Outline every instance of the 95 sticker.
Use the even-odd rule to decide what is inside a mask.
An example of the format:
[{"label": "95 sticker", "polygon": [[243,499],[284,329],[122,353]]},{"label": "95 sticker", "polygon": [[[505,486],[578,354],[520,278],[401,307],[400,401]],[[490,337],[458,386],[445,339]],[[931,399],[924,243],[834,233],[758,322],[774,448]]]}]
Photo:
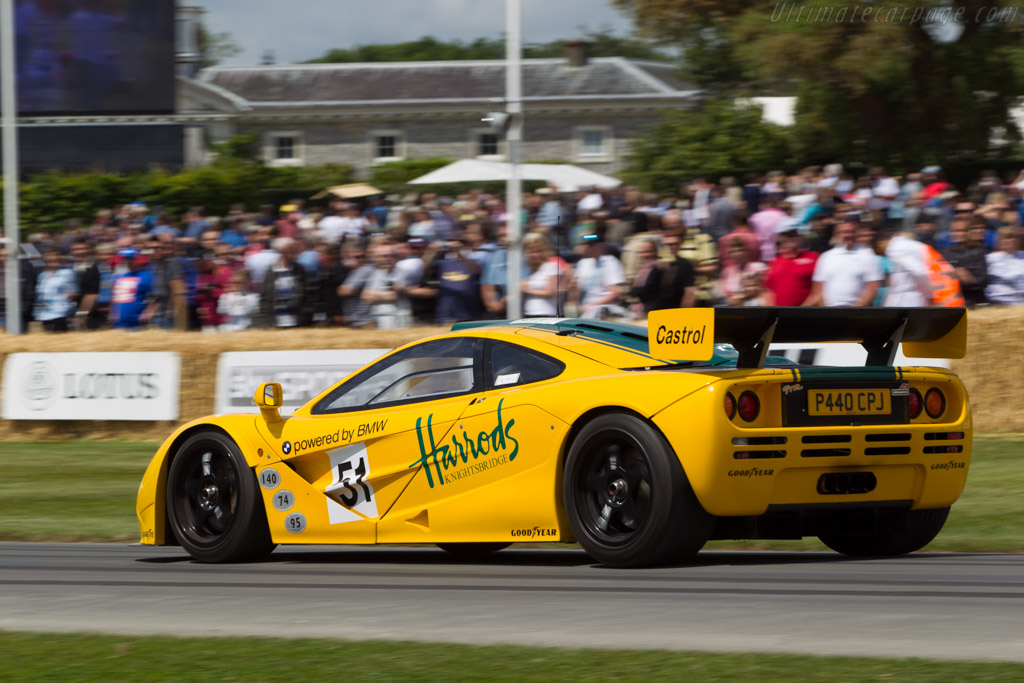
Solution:
[{"label": "95 sticker", "polygon": [[289,532],[298,534],[306,529],[306,520],[303,514],[299,513],[294,513],[285,518],[285,527]]}]

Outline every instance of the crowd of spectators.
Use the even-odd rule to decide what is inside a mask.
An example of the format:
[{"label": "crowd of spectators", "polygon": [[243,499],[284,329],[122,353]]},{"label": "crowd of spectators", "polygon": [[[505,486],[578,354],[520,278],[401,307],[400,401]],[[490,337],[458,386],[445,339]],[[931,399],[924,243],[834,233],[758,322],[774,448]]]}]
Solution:
[{"label": "crowd of spectators", "polygon": [[937,166],[897,179],[876,168],[854,180],[836,164],[788,175],[779,172],[711,183],[701,179],[685,184],[674,196],[649,195],[628,187],[565,194],[552,186],[523,194],[523,262],[509,265],[507,214],[503,197],[477,190],[454,198],[427,194],[307,205],[300,200],[250,213],[239,205],[222,217],[207,216],[199,206],[178,217],[137,202],[97,214],[88,225],[73,221],[60,233],[34,232],[30,238],[40,257],[22,260],[24,325],[34,320],[50,331],[155,328],[204,331],[327,326],[394,328],[506,317],[508,267],[517,268],[524,316],[641,319],[655,309],[713,305],[844,306],[1014,305],[1024,303],[1024,174],[1010,179],[987,173],[962,192],[947,182]]}]

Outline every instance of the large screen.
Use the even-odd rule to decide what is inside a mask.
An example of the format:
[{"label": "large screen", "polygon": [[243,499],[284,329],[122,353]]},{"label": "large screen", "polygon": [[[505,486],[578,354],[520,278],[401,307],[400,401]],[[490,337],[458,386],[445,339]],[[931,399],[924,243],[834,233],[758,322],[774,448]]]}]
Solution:
[{"label": "large screen", "polygon": [[25,126],[19,128],[19,164],[21,172],[28,175],[53,170],[85,172],[99,168],[111,172],[123,172],[148,169],[155,165],[170,169],[180,168],[184,161],[184,134],[181,124],[162,124],[158,125],[50,126],[37,127]]},{"label": "large screen", "polygon": [[175,45],[174,38],[175,19],[174,0],[17,0],[15,9],[16,65],[19,113],[23,114],[170,113],[174,108]]}]

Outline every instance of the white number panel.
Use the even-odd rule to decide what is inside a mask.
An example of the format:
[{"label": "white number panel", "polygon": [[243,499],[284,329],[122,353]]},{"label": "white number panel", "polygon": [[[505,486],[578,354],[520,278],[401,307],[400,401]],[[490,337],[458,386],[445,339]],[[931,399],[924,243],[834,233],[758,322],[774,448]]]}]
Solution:
[{"label": "white number panel", "polygon": [[323,491],[329,496],[327,504],[330,524],[336,524],[378,518],[378,513],[372,485],[368,482],[370,470],[366,447],[363,442],[328,451],[332,473],[332,481]]}]

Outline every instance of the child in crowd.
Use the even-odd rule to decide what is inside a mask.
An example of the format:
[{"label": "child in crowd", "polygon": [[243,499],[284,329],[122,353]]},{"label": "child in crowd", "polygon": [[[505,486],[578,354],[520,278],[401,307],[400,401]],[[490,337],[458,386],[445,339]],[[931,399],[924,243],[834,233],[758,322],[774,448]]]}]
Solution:
[{"label": "child in crowd", "polygon": [[216,311],[227,319],[219,325],[221,331],[238,331],[248,329],[252,326],[252,318],[259,308],[260,298],[259,294],[249,291],[250,284],[249,273],[245,269],[235,272],[232,276],[227,291],[219,297]]}]

